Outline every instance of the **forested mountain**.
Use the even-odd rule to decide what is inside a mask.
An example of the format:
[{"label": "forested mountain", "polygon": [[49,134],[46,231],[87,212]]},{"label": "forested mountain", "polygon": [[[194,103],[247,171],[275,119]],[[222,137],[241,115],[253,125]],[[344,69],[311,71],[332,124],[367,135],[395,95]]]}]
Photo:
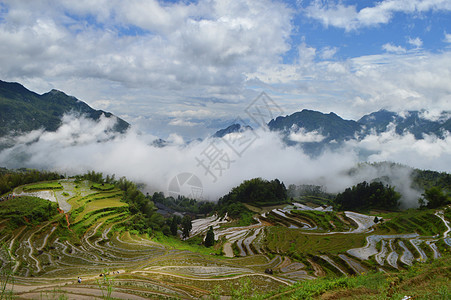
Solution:
[{"label": "forested mountain", "polygon": [[394,127],[397,134],[402,134],[406,132],[412,133],[418,139],[422,139],[424,134],[434,134],[440,137],[444,136],[446,132],[451,132],[451,116],[450,112],[442,112],[441,115],[433,119],[429,119],[425,117],[425,112],[415,111],[409,111],[402,115],[385,110],[381,110],[364,116],[357,121],[343,119],[334,113],[325,114],[317,111],[308,110],[304,109],[291,115],[278,117],[272,120],[268,123],[268,127],[274,131],[280,131],[286,134],[295,133],[301,129],[305,132],[310,132],[315,131],[325,137],[321,142],[326,142],[334,140],[338,142],[348,139],[355,138],[362,138],[371,133],[380,133],[389,130],[390,123]]},{"label": "forested mountain", "polygon": [[[433,134],[440,138],[444,138],[446,134],[451,133],[451,112],[447,111],[443,111],[439,116],[432,117],[425,111],[410,111],[400,114],[382,109],[364,116],[357,121],[344,119],[332,112],[327,114],[317,111],[305,109],[286,116],[280,116],[272,120],[267,124],[269,129],[281,133],[284,141],[288,145],[300,144],[307,153],[313,154],[321,152],[325,146],[332,148],[339,146],[343,141],[354,139],[362,139],[371,134],[378,134],[392,130],[398,134],[412,133],[416,139],[423,139],[425,134],[429,135]],[[218,131],[212,136],[221,138],[230,133],[235,132],[241,132],[250,128],[234,124],[226,128]]]},{"label": "forested mountain", "polygon": [[219,130],[212,136],[214,137],[221,138],[228,134],[238,132],[242,132],[248,130],[252,130],[252,127],[248,126],[241,126],[240,124],[236,123],[237,124],[233,124],[224,129]]},{"label": "forested mountain", "polygon": [[[43,128],[48,131],[55,131],[61,124],[61,118],[64,114],[69,113],[82,114],[94,120],[98,120],[103,113],[107,118],[116,117],[111,113],[100,110],[95,110],[85,103],[58,90],[51,90],[50,92],[40,95],[27,89],[23,86],[17,83],[12,83],[0,81],[0,136],[4,136],[8,134],[15,133],[28,132],[36,129]],[[123,132],[131,125],[118,117],[117,122],[113,129],[118,132]]]},{"label": "forested mountain", "polygon": [[271,120],[268,124],[269,129],[273,131],[280,131],[285,133],[289,133],[293,131],[297,131],[302,128],[307,132],[317,131],[324,137],[323,141],[340,140],[344,140],[355,137],[353,136],[361,130],[361,125],[355,121],[343,119],[334,113],[324,114],[320,112],[305,109],[301,111],[285,117],[281,116]]},{"label": "forested mountain", "polygon": [[413,134],[418,139],[422,139],[424,134],[433,134],[442,138],[443,138],[446,131],[451,132],[451,120],[449,112],[442,112],[440,116],[435,120],[427,119],[423,116],[422,112],[416,111],[410,111],[402,116],[386,110],[380,110],[367,115],[358,120],[358,123],[365,126],[367,132],[374,131],[378,133],[387,131],[390,123],[392,123],[397,134],[401,134],[407,131]]}]

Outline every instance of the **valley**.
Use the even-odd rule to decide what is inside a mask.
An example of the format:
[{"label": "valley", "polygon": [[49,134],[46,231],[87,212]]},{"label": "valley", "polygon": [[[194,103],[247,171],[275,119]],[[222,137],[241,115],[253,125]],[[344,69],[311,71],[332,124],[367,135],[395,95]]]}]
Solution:
[{"label": "valley", "polygon": [[[23,299],[66,297],[70,299],[115,298],[137,299],[150,298],[173,299],[193,299],[205,297],[232,296],[245,292],[247,296],[284,298],[295,292],[299,282],[315,282],[320,278],[339,278],[370,274],[390,274],[405,271],[418,264],[446,258],[450,248],[450,209],[446,207],[438,210],[410,210],[406,212],[380,212],[368,215],[349,211],[335,212],[330,207],[296,203],[267,207],[246,206],[255,211],[253,224],[238,227],[230,217],[214,215],[193,220],[189,239],[184,241],[158,233],[151,236],[127,229],[125,225],[130,216],[127,203],[122,202],[123,191],[111,184],[100,184],[78,179],[61,179],[55,181],[35,183],[14,188],[13,198],[1,203],[1,209],[9,203],[30,197],[39,197],[58,204],[58,208],[48,220],[32,226],[25,224],[12,227],[7,218],[0,222],[3,268],[10,268],[14,274],[14,285],[8,284],[8,288],[14,291],[14,296]],[[214,230],[216,242],[214,247],[206,248],[200,243],[211,225]],[[403,217],[403,225],[393,221]],[[276,292],[286,290],[278,296]],[[82,283],[76,283],[79,276]],[[381,220],[375,223],[375,217]]]}]

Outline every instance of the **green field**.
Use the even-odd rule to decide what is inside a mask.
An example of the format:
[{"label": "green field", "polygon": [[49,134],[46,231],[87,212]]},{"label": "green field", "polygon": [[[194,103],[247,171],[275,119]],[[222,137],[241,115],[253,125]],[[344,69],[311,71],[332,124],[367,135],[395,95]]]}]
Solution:
[{"label": "green field", "polygon": [[31,191],[42,190],[54,190],[63,189],[63,187],[59,182],[55,182],[51,181],[53,182],[47,182],[35,184],[31,184],[29,185],[23,186],[23,191],[27,192]]},{"label": "green field", "polygon": [[[14,285],[7,288],[16,298],[51,299],[76,299],[80,296],[108,298],[105,293],[110,289],[111,297],[120,299],[133,297],[170,299],[219,298],[225,295],[234,299],[307,299],[325,297],[333,299],[400,299],[407,294],[420,299],[446,299],[450,294],[450,247],[442,237],[447,228],[436,210],[411,210],[404,212],[377,213],[384,221],[356,233],[357,224],[341,212],[304,211],[294,210],[281,214],[274,213],[273,209],[284,209],[285,205],[259,208],[247,205],[256,214],[243,225],[236,221],[223,222],[214,227],[218,239],[212,248],[203,246],[204,230],[187,240],[165,235],[158,231],[143,234],[136,230],[127,230],[137,219],[124,199],[124,192],[111,184],[103,185],[81,180],[64,179],[56,181],[39,183],[18,187],[16,191],[53,191],[58,203],[68,202],[70,209],[65,213],[57,210],[57,203],[29,196],[19,197],[0,203],[0,259],[5,261],[11,256],[11,263],[2,265],[2,283],[9,269],[14,279]],[[367,245],[367,238],[373,235],[386,235],[373,246],[377,254],[382,257],[382,264],[372,255],[366,260],[351,255],[349,249],[364,249]],[[403,245],[413,254],[413,261],[407,264],[399,259],[404,250]],[[416,233],[415,238],[390,237],[400,233]],[[395,268],[387,255],[392,251],[398,254]],[[443,217],[449,220],[451,210],[443,208]],[[421,263],[422,255],[419,251],[424,252],[428,263]],[[228,244],[232,250],[232,257],[226,257]],[[80,276],[84,281],[78,285],[76,279]],[[434,259],[437,250],[442,259]],[[301,224],[309,224],[310,228],[301,228]],[[419,244],[417,249],[411,240]],[[213,224],[217,219],[210,217]]]}]

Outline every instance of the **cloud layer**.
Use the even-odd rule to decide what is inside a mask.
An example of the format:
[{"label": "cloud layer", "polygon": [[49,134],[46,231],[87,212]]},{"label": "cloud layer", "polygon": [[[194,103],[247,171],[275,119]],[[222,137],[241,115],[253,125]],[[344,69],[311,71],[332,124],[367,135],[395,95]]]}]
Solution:
[{"label": "cloud layer", "polygon": [[[402,16],[433,21],[436,14],[449,20],[450,2],[445,0],[411,1],[389,0],[364,3],[348,1],[304,1],[242,0],[230,1],[208,0],[191,1],[121,0],[81,1],[17,0],[8,0],[0,2],[0,76],[2,80],[17,81],[40,93],[56,88],[74,96],[97,108],[108,110],[163,138],[174,132],[189,138],[208,135],[204,127],[221,128],[225,121],[235,119],[263,89],[288,113],[305,108],[337,113],[347,118],[357,118],[369,112],[384,108],[396,111],[425,108],[431,110],[449,109],[451,72],[450,31],[446,24],[439,28],[431,26],[423,32],[415,29],[415,23],[392,27],[400,31],[371,43],[372,52],[358,51],[367,43],[365,31],[374,28],[384,29]],[[429,48],[433,36],[441,44],[434,51]],[[313,45],[314,38],[320,35],[321,43]],[[347,42],[333,43],[337,36]],[[193,110],[202,112],[201,117],[194,115]],[[347,46],[350,35],[355,43]],[[348,54],[349,48],[355,48],[356,53]]]},{"label": "cloud layer", "polygon": [[322,22],[324,26],[333,26],[345,29],[347,31],[356,30],[362,27],[369,27],[389,23],[393,18],[396,13],[412,14],[417,13],[421,13],[431,11],[451,11],[451,3],[446,0],[430,0],[426,1],[420,0],[385,0],[374,3],[374,6],[365,7],[359,10],[355,4],[346,5],[341,1],[330,1],[314,0],[306,9],[307,15]]},{"label": "cloud layer", "polygon": [[[388,177],[398,190],[404,194],[404,206],[415,206],[420,193],[410,188],[410,175],[411,169],[400,166],[390,167],[378,167],[368,166],[361,168],[355,173],[349,175],[349,171],[360,161],[362,152],[370,153],[369,161],[395,161],[415,167],[426,168],[432,166],[438,170],[451,172],[451,137],[442,140],[429,136],[417,142],[410,134],[400,136],[393,131],[370,136],[361,141],[351,140],[341,148],[332,152],[327,151],[314,158],[309,157],[298,147],[287,147],[277,133],[262,130],[244,132],[242,136],[232,135],[223,139],[207,139],[201,142],[185,143],[178,135],[173,135],[170,145],[163,148],[153,146],[154,136],[140,135],[131,129],[126,135],[114,136],[108,131],[114,125],[111,119],[103,118],[98,122],[87,119],[65,116],[61,127],[55,132],[35,131],[16,138],[16,146],[0,152],[0,165],[12,168],[27,167],[53,170],[71,175],[93,170],[107,174],[114,174],[145,183],[148,191],[164,191],[167,195],[170,181],[179,174],[187,172],[196,175],[202,183],[204,199],[216,200],[244,180],[257,177],[269,179],[279,178],[286,184],[315,184],[325,186],[329,192],[339,192],[352,185],[365,180]],[[306,139],[310,139],[311,134],[305,133]]]}]

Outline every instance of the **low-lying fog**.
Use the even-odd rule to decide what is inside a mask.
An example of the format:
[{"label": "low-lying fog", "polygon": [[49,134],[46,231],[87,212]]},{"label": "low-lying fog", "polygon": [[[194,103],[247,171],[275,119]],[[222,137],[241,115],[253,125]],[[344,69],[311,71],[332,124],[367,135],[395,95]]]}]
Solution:
[{"label": "low-lying fog", "polygon": [[[116,135],[109,131],[114,124],[114,119],[101,118],[99,122],[67,115],[63,119],[63,125],[55,132],[34,131],[15,138],[16,146],[0,151],[0,165],[9,168],[25,167],[57,171],[68,175],[79,174],[92,170],[118,176],[124,176],[133,181],[145,183],[147,191],[178,192],[177,187],[181,186],[180,192],[189,195],[199,196],[208,200],[216,200],[246,179],[257,177],[268,179],[278,178],[287,185],[292,184],[315,184],[325,186],[328,192],[339,192],[350,186],[365,180],[386,176],[403,196],[403,207],[415,206],[422,191],[411,190],[410,168],[384,165],[377,167],[366,165],[351,175],[347,172],[363,159],[369,162],[391,161],[417,168],[451,172],[451,135],[441,139],[431,136],[426,136],[421,140],[416,140],[412,134],[399,135],[392,131],[371,135],[360,141],[350,140],[337,150],[327,151],[315,157],[308,156],[297,146],[288,147],[283,143],[279,134],[262,129],[240,133],[231,134],[222,139],[209,139],[199,142],[186,143],[181,137],[173,134],[166,140],[170,143],[164,147],[158,147],[151,143],[157,138],[150,135],[139,134],[132,129],[122,135]],[[369,153],[363,158],[361,153]],[[194,180],[196,175],[201,182]]]}]

